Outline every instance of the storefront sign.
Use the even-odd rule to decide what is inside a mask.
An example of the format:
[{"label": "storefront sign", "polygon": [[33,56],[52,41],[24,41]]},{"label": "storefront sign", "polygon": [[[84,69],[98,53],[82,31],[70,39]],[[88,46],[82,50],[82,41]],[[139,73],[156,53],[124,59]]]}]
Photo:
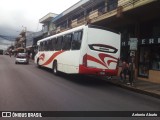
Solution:
[{"label": "storefront sign", "polygon": [[143,39],[138,41],[139,43],[139,45],[154,44],[160,44],[160,38],[152,38],[148,39]]},{"label": "storefront sign", "polygon": [[132,51],[137,50],[137,46],[138,40],[137,38],[130,38],[130,50],[134,50]]},{"label": "storefront sign", "polygon": [[[160,38],[152,38],[148,39],[139,39],[138,41],[138,45],[149,45],[156,44],[160,44]],[[130,41],[126,42],[127,41],[122,41],[121,45],[124,46],[130,46]],[[130,37],[130,39],[131,39],[131,38]]]}]

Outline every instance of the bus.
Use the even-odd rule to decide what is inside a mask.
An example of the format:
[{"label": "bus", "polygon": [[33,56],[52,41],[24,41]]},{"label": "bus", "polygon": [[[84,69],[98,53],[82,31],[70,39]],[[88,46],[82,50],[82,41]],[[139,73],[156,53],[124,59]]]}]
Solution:
[{"label": "bus", "polygon": [[109,76],[113,76],[117,75],[118,71],[118,63],[120,55],[120,33],[114,32],[105,28],[99,26],[91,25],[84,25],[68,30],[40,40],[37,42],[38,50],[37,54],[35,55],[35,59],[34,61],[38,67],[46,67],[52,69],[54,74],[57,75],[58,72],[61,72],[69,74],[77,74],[94,75]]}]

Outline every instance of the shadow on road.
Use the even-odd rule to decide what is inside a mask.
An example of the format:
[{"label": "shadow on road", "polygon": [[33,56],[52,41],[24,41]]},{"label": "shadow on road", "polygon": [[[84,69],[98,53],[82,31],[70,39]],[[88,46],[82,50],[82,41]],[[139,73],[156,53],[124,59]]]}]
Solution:
[{"label": "shadow on road", "polygon": [[[93,76],[82,75],[74,74],[67,74],[60,72],[59,71],[58,77],[64,78],[63,79],[68,81],[73,82],[76,84],[82,85],[85,86],[91,86],[95,87],[102,86],[100,87],[104,86],[108,86],[112,85],[110,84],[104,80],[100,78],[102,77],[98,76],[97,77]],[[51,73],[52,74],[53,74],[51,69],[45,68],[40,68],[43,70]]]}]

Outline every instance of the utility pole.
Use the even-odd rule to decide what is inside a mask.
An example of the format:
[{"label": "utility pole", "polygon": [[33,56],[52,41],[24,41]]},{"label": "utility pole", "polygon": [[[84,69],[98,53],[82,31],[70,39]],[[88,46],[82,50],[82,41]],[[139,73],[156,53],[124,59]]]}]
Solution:
[{"label": "utility pole", "polygon": [[25,29],[23,29],[24,33],[24,52],[26,52],[26,37],[27,27],[21,26]]},{"label": "utility pole", "polygon": [[137,38],[130,38],[130,63],[131,61],[130,66],[130,73],[131,71],[130,75],[130,79],[131,85],[133,83],[134,73],[135,69],[134,65],[135,67],[135,56],[136,54],[138,41]]}]

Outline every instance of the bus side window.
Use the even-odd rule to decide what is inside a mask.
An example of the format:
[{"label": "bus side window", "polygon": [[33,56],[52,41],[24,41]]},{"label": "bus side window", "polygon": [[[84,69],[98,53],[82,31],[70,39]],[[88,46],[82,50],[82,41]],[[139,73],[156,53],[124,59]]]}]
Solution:
[{"label": "bus side window", "polygon": [[51,51],[52,49],[52,40],[48,40],[48,50]]},{"label": "bus side window", "polygon": [[40,45],[37,45],[34,50],[35,54],[36,53],[35,49],[38,51],[40,51]]},{"label": "bus side window", "polygon": [[44,42],[41,42],[41,51],[44,51]]},{"label": "bus side window", "polygon": [[43,43],[41,42],[40,42],[39,51],[43,51],[42,50]]},{"label": "bus side window", "polygon": [[47,51],[48,49],[48,41],[44,41],[44,51]]},{"label": "bus side window", "polygon": [[81,46],[82,36],[83,32],[81,31],[76,31],[78,32],[74,32],[72,42],[72,50],[79,50]]},{"label": "bus side window", "polygon": [[43,41],[43,44],[42,51],[45,51],[45,41]]},{"label": "bus side window", "polygon": [[52,50],[55,50],[56,42],[56,40],[58,39],[54,38],[52,40]]},{"label": "bus side window", "polygon": [[59,36],[61,37],[57,37],[57,43],[55,49],[56,50],[61,50],[62,48],[62,46],[63,36]]},{"label": "bus side window", "polygon": [[45,41],[45,51],[48,51],[48,41]]},{"label": "bus side window", "polygon": [[62,50],[70,50],[71,48],[72,34],[68,34],[64,36],[62,46]]},{"label": "bus side window", "polygon": [[50,51],[50,46],[49,42],[50,40],[45,41],[47,42],[46,47],[46,51]]}]

